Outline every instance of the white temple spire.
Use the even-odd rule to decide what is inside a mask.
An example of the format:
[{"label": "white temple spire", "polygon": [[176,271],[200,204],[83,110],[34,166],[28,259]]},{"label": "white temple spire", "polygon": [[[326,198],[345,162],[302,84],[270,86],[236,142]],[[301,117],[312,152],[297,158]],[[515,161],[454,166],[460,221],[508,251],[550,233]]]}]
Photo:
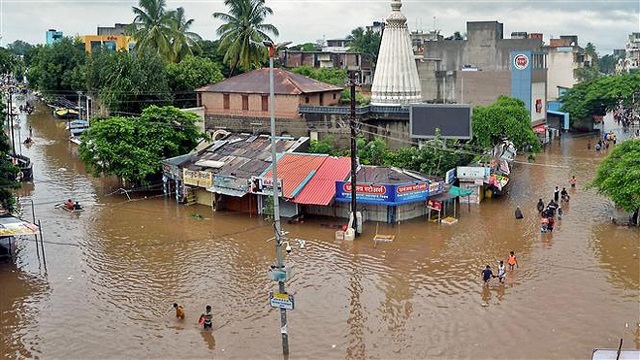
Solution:
[{"label": "white temple spire", "polygon": [[421,87],[409,32],[406,22],[406,18],[400,10],[402,5],[400,0],[391,0],[392,11],[386,20],[373,80],[371,103],[375,105],[397,105],[411,103],[417,103],[421,101]]}]

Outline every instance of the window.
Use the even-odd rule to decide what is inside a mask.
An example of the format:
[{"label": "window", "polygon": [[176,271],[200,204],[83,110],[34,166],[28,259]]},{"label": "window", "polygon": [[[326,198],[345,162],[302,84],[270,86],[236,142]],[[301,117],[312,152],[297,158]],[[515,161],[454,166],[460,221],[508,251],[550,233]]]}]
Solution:
[{"label": "window", "polygon": [[307,95],[305,98],[305,102],[307,105],[310,101],[309,97]]},{"label": "window", "polygon": [[202,93],[197,93],[197,105],[198,107],[202,106]]},{"label": "window", "polygon": [[333,100],[337,99],[336,98],[336,94],[334,92],[333,96]]},{"label": "window", "polygon": [[245,111],[249,110],[249,99],[248,95],[242,95],[242,110]]},{"label": "window", "polygon": [[230,109],[230,98],[229,94],[223,94],[223,109]]},{"label": "window", "polygon": [[325,94],[321,93],[319,95],[319,105],[322,106],[324,105],[323,95]]},{"label": "window", "polygon": [[262,95],[262,111],[269,111],[269,97],[266,95]]}]

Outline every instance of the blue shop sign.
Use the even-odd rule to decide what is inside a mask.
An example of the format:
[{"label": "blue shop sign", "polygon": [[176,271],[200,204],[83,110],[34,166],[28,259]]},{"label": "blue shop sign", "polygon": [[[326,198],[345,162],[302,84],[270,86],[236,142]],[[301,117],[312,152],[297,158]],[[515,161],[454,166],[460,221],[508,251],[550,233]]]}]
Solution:
[{"label": "blue shop sign", "polygon": [[[419,182],[399,184],[382,184],[378,185],[372,184],[356,184],[356,200],[362,203],[371,204],[388,205],[395,206],[410,203],[425,201],[429,197],[441,193],[444,188],[444,182],[439,182],[419,181]],[[341,202],[347,202],[351,200],[351,186],[350,182],[340,181],[336,181],[336,201]]]}]

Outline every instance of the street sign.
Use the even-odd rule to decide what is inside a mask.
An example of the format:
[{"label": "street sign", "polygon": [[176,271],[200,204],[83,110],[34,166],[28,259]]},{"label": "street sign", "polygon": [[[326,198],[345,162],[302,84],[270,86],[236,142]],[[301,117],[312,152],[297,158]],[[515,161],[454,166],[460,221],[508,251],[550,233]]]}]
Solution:
[{"label": "street sign", "polygon": [[288,310],[294,310],[294,296],[286,293],[278,293],[270,292],[269,295],[270,303],[271,307],[283,309]]},{"label": "street sign", "polygon": [[294,264],[288,264],[282,268],[278,268],[275,264],[270,267],[267,273],[267,278],[273,281],[284,282],[289,280],[293,277],[294,273]]}]

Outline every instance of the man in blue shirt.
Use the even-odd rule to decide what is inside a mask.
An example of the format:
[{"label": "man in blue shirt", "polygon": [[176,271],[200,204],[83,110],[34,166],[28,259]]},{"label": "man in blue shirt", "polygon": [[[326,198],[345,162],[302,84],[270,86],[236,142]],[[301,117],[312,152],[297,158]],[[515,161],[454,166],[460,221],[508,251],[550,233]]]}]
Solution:
[{"label": "man in blue shirt", "polygon": [[493,273],[490,267],[490,265],[486,265],[486,267],[482,272],[483,280],[485,285],[488,285],[489,280],[493,277],[495,277],[495,275],[493,275]]}]

